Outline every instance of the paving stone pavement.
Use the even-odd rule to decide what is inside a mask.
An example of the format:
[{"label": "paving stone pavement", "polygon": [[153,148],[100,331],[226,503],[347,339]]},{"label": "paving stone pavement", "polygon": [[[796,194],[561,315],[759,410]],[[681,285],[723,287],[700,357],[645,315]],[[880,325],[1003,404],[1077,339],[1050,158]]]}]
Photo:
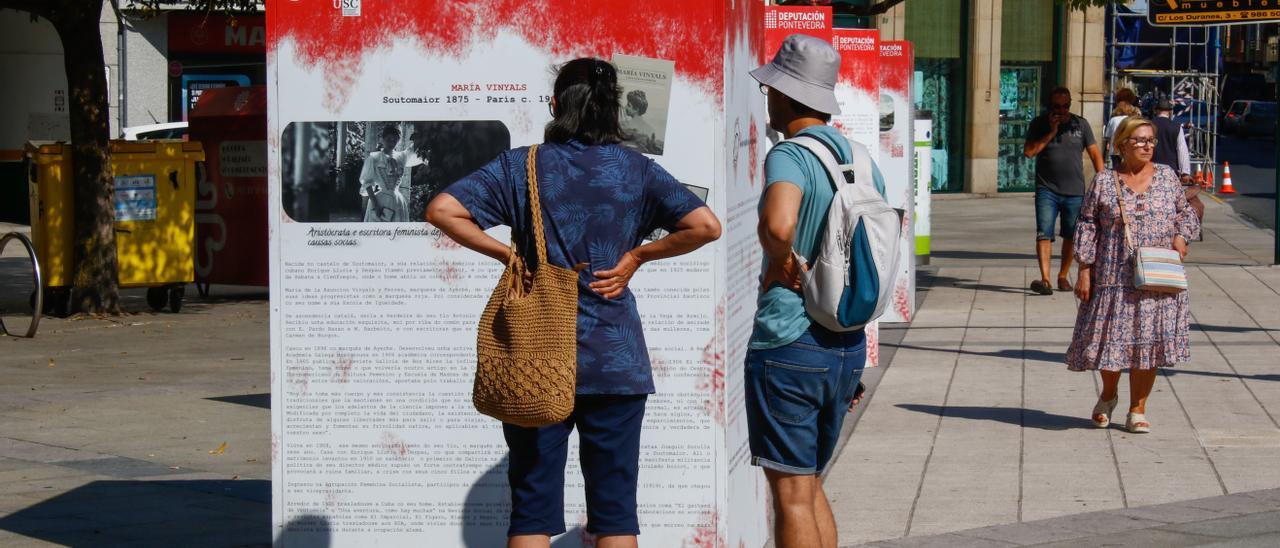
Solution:
[{"label": "paving stone pavement", "polygon": [[[106,320],[43,318],[36,339],[0,337],[0,546],[270,546],[270,452],[266,290],[215,286],[212,296],[204,300],[191,292],[181,314],[153,313],[146,308],[143,291],[125,290],[124,301],[135,314]],[[27,267],[7,250],[0,264],[0,310],[25,310]],[[25,330],[25,319],[6,314],[3,319],[15,330]]]},{"label": "paving stone pavement", "polygon": [[[1086,419],[1098,389],[1094,375],[1067,372],[1061,362],[1074,319],[1073,296],[1032,297],[1025,288],[1033,275],[1031,199],[1025,196],[935,200],[933,265],[921,273],[921,311],[913,324],[884,337],[893,360],[867,378],[876,383],[850,426],[850,439],[826,479],[845,545],[929,546],[1082,545],[1278,546],[1280,465],[1280,270],[1260,265],[1270,261],[1271,233],[1242,224],[1222,205],[1210,202],[1205,240],[1192,245],[1193,361],[1161,375],[1149,406],[1154,433],[1136,437],[1118,429],[1094,430]],[[45,318],[37,339],[0,338],[0,546],[250,546],[270,544],[267,304],[265,290],[215,287],[212,299],[188,294],[189,304],[178,314],[148,312],[140,291],[125,291],[126,306],[137,314],[109,320]],[[23,259],[10,250],[0,260],[0,309],[18,310],[25,300]]]},{"label": "paving stone pavement", "polygon": [[[1278,545],[1280,521],[1276,499],[1280,473],[1280,269],[1270,267],[1272,233],[1244,225],[1222,204],[1210,201],[1203,240],[1191,245],[1192,362],[1162,371],[1147,407],[1153,433],[1133,436],[1117,425],[1100,431],[1087,419],[1100,387],[1096,374],[1067,371],[1062,359],[1072,335],[1076,303],[1070,292],[1038,297],[1026,289],[1035,278],[1031,198],[1019,197],[935,200],[932,265],[920,274],[923,305],[904,335],[825,484],[839,524],[841,545],[912,546],[1095,545]],[[1127,403],[1127,378],[1121,387]]]}]

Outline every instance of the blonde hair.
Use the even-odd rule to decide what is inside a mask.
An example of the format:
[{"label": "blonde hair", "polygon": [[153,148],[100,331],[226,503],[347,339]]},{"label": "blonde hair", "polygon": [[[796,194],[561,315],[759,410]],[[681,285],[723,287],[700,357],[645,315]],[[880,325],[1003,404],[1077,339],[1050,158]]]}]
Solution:
[{"label": "blonde hair", "polygon": [[1150,127],[1154,133],[1155,129],[1154,124],[1150,121],[1140,116],[1130,116],[1122,121],[1116,130],[1114,136],[1114,142],[1118,145],[1126,142],[1136,130],[1142,127]]},{"label": "blonde hair", "polygon": [[1113,110],[1112,116],[1141,116],[1141,112],[1138,108],[1131,104],[1126,102],[1119,102]]}]

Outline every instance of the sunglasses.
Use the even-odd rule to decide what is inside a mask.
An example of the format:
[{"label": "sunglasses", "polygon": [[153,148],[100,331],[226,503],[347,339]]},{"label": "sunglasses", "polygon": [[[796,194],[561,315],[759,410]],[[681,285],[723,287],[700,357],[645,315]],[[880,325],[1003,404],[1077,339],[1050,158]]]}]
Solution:
[{"label": "sunglasses", "polygon": [[1153,147],[1158,143],[1157,139],[1151,138],[1129,138],[1125,142],[1135,147],[1141,147],[1146,148]]}]

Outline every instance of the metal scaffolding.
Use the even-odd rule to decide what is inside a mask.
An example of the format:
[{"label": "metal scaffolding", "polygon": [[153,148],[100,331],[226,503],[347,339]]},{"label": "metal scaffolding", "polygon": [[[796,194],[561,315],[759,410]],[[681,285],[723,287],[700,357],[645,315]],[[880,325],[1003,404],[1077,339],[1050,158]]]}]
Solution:
[{"label": "metal scaffolding", "polygon": [[[1145,23],[1147,14],[1121,10],[1116,3],[1108,7],[1109,29],[1107,40],[1108,61],[1107,74],[1109,82],[1107,102],[1108,114],[1115,104],[1114,95],[1119,88],[1128,87],[1135,91],[1144,105],[1152,105],[1157,99],[1170,99],[1175,103],[1174,120],[1183,124],[1190,152],[1193,172],[1202,170],[1212,173],[1216,164],[1219,111],[1219,82],[1222,65],[1219,27],[1152,27],[1169,30],[1168,42],[1123,41],[1120,28]],[[1167,65],[1161,58],[1160,69],[1118,68],[1118,58],[1122,49],[1131,48],[1137,59],[1149,59],[1168,56]]]}]

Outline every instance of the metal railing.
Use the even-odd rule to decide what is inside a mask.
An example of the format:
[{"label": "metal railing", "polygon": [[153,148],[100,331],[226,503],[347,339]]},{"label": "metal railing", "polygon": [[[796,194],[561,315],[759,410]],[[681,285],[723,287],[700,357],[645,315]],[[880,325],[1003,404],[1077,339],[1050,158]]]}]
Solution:
[{"label": "metal railing", "polygon": [[[33,244],[26,235],[16,232],[11,232],[0,237],[0,257],[10,240],[16,240],[24,246],[30,258],[32,267],[34,287],[34,291],[31,300],[32,311],[30,323],[24,338],[33,338],[36,334],[43,309],[43,297],[41,272]],[[2,317],[0,317],[0,336],[21,336],[10,333],[5,326]]]},{"label": "metal railing", "polygon": [[[1146,13],[1121,13],[1113,4],[1109,9],[1110,35],[1107,42],[1109,61],[1107,69],[1109,88],[1107,108],[1114,108],[1114,95],[1118,88],[1140,80],[1167,80],[1167,90],[1163,81],[1152,88],[1182,107],[1175,114],[1175,118],[1186,117],[1183,125],[1191,158],[1192,171],[1212,171],[1216,165],[1219,128],[1221,52],[1220,30],[1210,27],[1158,27],[1169,31],[1170,39],[1166,42],[1119,42],[1118,31],[1122,20],[1146,20]],[[1168,56],[1168,69],[1117,69],[1117,57],[1121,48],[1132,48],[1149,52],[1154,49]]]}]

